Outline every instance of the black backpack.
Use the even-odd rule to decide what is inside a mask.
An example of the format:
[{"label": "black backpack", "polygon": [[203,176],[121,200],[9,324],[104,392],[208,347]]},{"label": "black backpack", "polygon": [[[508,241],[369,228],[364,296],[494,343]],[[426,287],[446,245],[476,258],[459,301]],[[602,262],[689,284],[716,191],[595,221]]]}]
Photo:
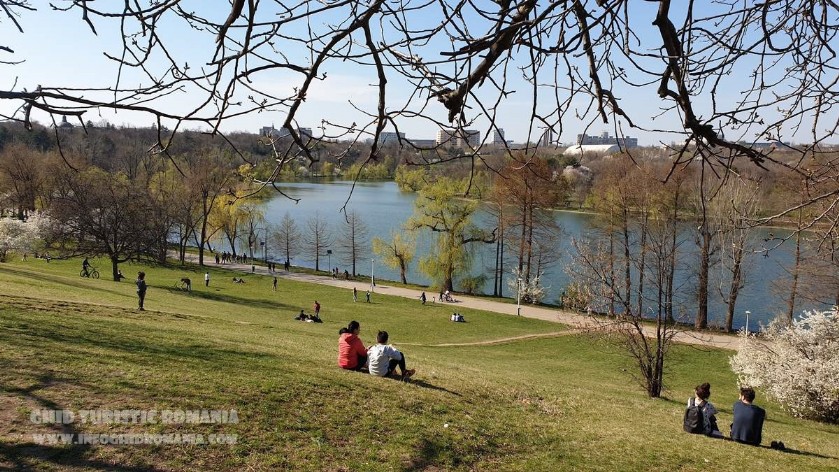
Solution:
[{"label": "black backpack", "polygon": [[691,397],[689,405],[685,410],[683,423],[684,431],[694,434],[704,434],[704,415],[701,407],[695,404],[695,399]]}]

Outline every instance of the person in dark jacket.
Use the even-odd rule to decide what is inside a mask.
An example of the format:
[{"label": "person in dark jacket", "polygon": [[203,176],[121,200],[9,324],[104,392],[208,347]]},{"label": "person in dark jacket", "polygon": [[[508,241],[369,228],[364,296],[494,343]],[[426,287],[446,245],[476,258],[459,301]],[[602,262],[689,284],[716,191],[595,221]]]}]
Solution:
[{"label": "person in dark jacket", "polygon": [[139,308],[140,311],[144,311],[144,299],[147,289],[147,285],[145,279],[145,274],[143,271],[139,271],[136,282]]},{"label": "person in dark jacket", "polygon": [[762,438],[762,429],[766,414],[765,410],[753,404],[755,397],[755,393],[753,389],[749,387],[740,388],[740,395],[739,400],[733,406],[733,422],[731,426],[731,439],[737,442],[753,445],[760,445]]}]

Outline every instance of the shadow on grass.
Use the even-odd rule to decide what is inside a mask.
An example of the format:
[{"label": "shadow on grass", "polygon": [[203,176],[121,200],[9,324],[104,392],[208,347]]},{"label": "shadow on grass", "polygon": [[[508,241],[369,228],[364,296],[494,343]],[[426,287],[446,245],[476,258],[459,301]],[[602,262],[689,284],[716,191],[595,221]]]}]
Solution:
[{"label": "shadow on grass", "polygon": [[[778,450],[779,452],[784,453],[795,455],[825,459],[830,459],[835,460],[839,459],[839,458],[820,454],[811,452],[797,450],[787,447],[783,450]],[[767,449],[774,449],[769,446],[765,445],[760,446],[760,448]]]},{"label": "shadow on grass", "polygon": [[[22,278],[33,279],[52,283],[61,286],[65,286],[85,290],[99,290],[117,295],[125,296],[125,292],[110,289],[103,285],[93,286],[83,281],[92,279],[82,278],[74,279],[70,276],[56,276],[52,274],[17,269],[4,266],[4,271],[14,274]],[[116,284],[125,283],[123,282],[116,282],[107,278],[103,278],[98,280],[103,283],[108,283],[108,287],[117,286]]]},{"label": "shadow on grass", "polygon": [[[277,356],[271,354],[218,347],[204,342],[199,339],[194,342],[186,343],[179,339],[172,339],[166,329],[146,330],[141,337],[136,334],[136,327],[128,325],[123,327],[119,322],[85,325],[78,323],[68,330],[67,326],[41,323],[34,330],[25,321],[18,332],[0,331],[0,341],[7,346],[18,346],[25,352],[47,349],[56,352],[68,352],[72,349],[81,349],[96,353],[100,356],[107,357],[101,350],[114,356],[123,354],[143,359],[172,360],[181,362],[189,360],[210,364],[223,360],[238,365],[247,365],[255,361],[267,361],[278,362]],[[56,321],[65,318],[60,315],[62,302],[39,301],[32,299],[22,299],[20,303],[15,305],[22,310],[31,310],[55,315]],[[131,311],[116,309],[105,314],[119,314],[124,313],[128,316],[137,316]],[[18,314],[16,318],[8,317],[9,324],[23,320],[23,314]],[[156,315],[152,312],[145,312],[142,318],[147,320]],[[86,319],[82,311],[78,320]],[[172,318],[167,314],[162,314],[160,318]],[[79,303],[79,308],[86,309],[90,308]]]},{"label": "shadow on grass", "polygon": [[410,383],[413,385],[432,390],[441,391],[458,397],[462,396],[460,393],[446,389],[446,388],[431,384],[423,380],[412,378]]},{"label": "shadow on grass", "polygon": [[[282,310],[294,310],[298,307],[275,301],[267,300],[259,300],[215,292],[194,291],[189,294],[191,297],[232,304],[239,306],[245,306],[273,310],[281,309]],[[172,293],[187,293],[173,287],[165,288]]]},{"label": "shadow on grass", "polygon": [[[115,465],[111,462],[90,457],[93,452],[91,444],[55,445],[46,445],[28,442],[16,443],[0,441],[0,463],[6,462],[13,465],[13,470],[38,470],[46,463],[61,467],[89,469],[93,470],[124,471],[131,472],[138,471],[153,471],[160,470],[148,464],[144,464],[136,466]],[[35,392],[59,382],[52,374],[48,373],[38,377],[37,382],[25,388],[2,388],[7,391],[37,404],[39,409],[62,410],[61,406],[50,400],[40,396]],[[61,425],[60,435],[73,435],[73,439],[78,438],[79,431],[74,427],[74,423]]]}]

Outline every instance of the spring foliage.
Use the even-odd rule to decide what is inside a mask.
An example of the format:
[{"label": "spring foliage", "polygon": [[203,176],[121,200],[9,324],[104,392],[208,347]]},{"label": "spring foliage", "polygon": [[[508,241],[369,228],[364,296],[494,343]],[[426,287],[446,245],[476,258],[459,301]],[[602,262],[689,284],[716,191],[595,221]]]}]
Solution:
[{"label": "spring foliage", "polygon": [[839,423],[839,313],[835,306],[832,310],[807,312],[803,317],[789,325],[780,321],[774,321],[761,333],[760,337],[744,334],[739,352],[730,359],[733,370],[737,373],[741,384],[761,387],[794,416],[832,423]]},{"label": "spring foliage", "polygon": [[36,250],[42,233],[50,224],[49,218],[45,217],[38,213],[34,213],[25,221],[13,218],[0,218],[0,262],[5,262],[8,251],[13,250],[24,252]]}]

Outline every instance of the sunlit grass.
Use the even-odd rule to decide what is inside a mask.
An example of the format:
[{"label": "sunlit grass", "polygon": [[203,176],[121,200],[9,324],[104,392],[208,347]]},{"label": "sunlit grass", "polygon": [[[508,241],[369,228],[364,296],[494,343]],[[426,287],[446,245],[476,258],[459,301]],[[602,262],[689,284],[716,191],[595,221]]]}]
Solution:
[{"label": "sunlit grass", "polygon": [[[617,345],[583,335],[570,335],[486,346],[434,347],[442,343],[465,343],[562,330],[562,325],[464,309],[467,324],[449,323],[450,306],[420,305],[417,300],[375,296],[372,304],[354,303],[348,290],[281,280],[278,292],[271,291],[271,278],[245,274],[246,284],[233,284],[229,271],[211,269],[211,287],[203,287],[203,271],[176,267],[123,266],[124,282],[78,278],[79,261],[31,261],[0,264],[0,467],[46,469],[128,467],[165,470],[284,469],[317,470],[709,470],[834,470],[839,462],[839,428],[790,418],[762,397],[757,401],[770,411],[763,437],[782,440],[798,454],[711,440],[680,432],[683,404],[695,384],[710,380],[724,430],[731,418],[731,405],[736,398],[735,380],[727,364],[727,352],[679,346],[670,358],[667,399],[648,400],[632,378],[633,366]],[[241,423],[218,425],[70,425],[83,432],[214,432],[239,435],[235,446],[31,446],[26,435],[52,428],[29,423],[29,411],[34,408],[237,409]],[[335,366],[337,330],[353,318],[361,322],[364,342],[371,343],[378,329],[388,330],[395,345],[403,344],[410,366],[418,370],[417,381],[409,384],[343,371]],[[137,312],[133,276],[145,269],[150,286],[144,312]],[[308,312],[317,298],[325,324],[300,323],[291,319],[303,307]],[[192,294],[174,289],[174,282],[185,275],[193,280]]]}]

